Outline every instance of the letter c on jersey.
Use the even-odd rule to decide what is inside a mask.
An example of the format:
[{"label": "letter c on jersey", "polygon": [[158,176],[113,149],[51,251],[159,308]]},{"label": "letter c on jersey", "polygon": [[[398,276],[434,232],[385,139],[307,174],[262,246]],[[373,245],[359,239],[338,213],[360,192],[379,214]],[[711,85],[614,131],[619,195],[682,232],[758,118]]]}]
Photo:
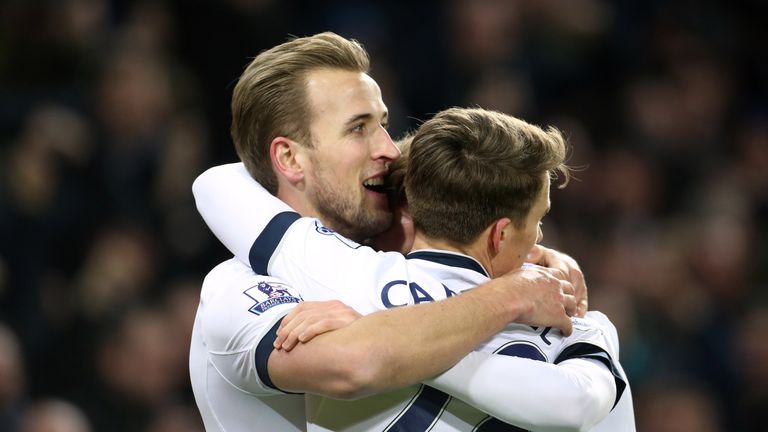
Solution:
[{"label": "letter c on jersey", "polygon": [[400,285],[408,287],[411,299],[413,299],[415,305],[424,302],[433,302],[434,298],[431,296],[422,288],[417,284],[413,282],[409,284],[404,280],[398,280],[387,283],[382,289],[381,294],[382,304],[387,308],[392,308],[406,305],[408,302],[397,304],[393,304],[389,297],[391,297],[390,292],[393,288]]},{"label": "letter c on jersey", "polygon": [[401,285],[406,285],[407,287],[407,282],[404,280],[398,280],[387,283],[384,287],[381,292],[381,298],[382,302],[386,308],[392,308],[405,305],[406,303],[396,305],[391,302],[389,298],[390,296],[390,291],[394,286]]}]

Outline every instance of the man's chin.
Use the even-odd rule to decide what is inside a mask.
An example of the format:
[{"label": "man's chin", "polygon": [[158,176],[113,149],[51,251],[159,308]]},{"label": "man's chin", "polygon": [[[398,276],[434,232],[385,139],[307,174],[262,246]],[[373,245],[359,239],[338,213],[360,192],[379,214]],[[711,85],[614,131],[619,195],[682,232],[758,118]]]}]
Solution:
[{"label": "man's chin", "polygon": [[372,238],[386,231],[392,225],[393,217],[392,213],[387,209],[385,210],[380,210],[370,213],[361,221],[356,226],[361,235],[361,238]]}]

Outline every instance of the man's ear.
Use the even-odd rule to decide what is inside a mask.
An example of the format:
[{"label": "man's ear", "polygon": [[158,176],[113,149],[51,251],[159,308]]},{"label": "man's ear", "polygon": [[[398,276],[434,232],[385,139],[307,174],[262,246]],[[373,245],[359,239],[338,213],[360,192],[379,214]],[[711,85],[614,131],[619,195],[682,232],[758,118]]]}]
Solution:
[{"label": "man's ear", "polygon": [[297,143],[285,137],[275,137],[270,144],[270,156],[273,167],[278,175],[283,177],[293,184],[300,182],[304,177],[303,157],[301,154],[304,149]]},{"label": "man's ear", "polygon": [[512,230],[516,229],[509,218],[502,218],[495,221],[490,227],[489,246],[494,256],[499,254],[505,245],[504,241],[508,235],[512,235]]}]

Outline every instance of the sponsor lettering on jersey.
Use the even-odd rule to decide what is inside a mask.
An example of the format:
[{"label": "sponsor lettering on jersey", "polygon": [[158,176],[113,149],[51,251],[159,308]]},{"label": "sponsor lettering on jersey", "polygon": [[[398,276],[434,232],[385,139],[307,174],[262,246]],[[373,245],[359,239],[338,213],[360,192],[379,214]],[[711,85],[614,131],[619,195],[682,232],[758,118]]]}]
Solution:
[{"label": "sponsor lettering on jersey", "polygon": [[292,295],[289,291],[290,287],[286,285],[272,281],[273,282],[260,281],[258,284],[245,290],[244,294],[256,302],[254,305],[249,308],[249,312],[260,315],[273,307],[283,304],[298,303],[303,301],[300,295],[296,296]]},{"label": "sponsor lettering on jersey", "polygon": [[[404,280],[396,280],[388,283],[381,289],[381,301],[386,308],[392,308],[406,305],[407,304],[418,304],[426,302],[434,302],[435,300],[429,293],[415,282],[408,282]],[[446,299],[457,294],[442,283]]]}]

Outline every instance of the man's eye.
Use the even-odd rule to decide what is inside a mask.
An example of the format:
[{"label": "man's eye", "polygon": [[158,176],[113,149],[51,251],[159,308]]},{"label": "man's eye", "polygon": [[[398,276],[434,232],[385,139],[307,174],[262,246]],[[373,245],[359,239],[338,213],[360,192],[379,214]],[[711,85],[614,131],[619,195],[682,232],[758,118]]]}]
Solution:
[{"label": "man's eye", "polygon": [[356,133],[361,133],[365,131],[365,125],[361,123],[362,124],[355,125],[351,130],[351,132]]}]

